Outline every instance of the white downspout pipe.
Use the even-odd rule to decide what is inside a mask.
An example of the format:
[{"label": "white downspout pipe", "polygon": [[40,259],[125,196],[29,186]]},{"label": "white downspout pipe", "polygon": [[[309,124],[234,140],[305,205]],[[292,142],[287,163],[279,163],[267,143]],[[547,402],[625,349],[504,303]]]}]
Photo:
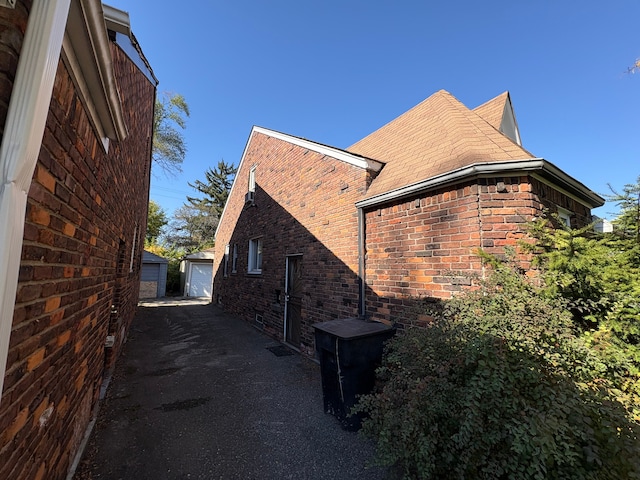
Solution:
[{"label": "white downspout pipe", "polygon": [[9,105],[2,143],[0,147],[0,226],[0,278],[4,280],[0,286],[0,401],[3,387],[15,303],[24,229],[27,196],[41,146],[71,0],[34,0],[29,16]]}]

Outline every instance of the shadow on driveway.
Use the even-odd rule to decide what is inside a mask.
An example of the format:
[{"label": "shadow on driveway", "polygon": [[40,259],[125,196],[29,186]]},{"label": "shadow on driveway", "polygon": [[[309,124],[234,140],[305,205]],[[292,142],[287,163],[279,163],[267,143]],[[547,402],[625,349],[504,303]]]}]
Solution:
[{"label": "shadow on driveway", "polygon": [[323,413],[321,385],[319,366],[282,346],[247,324],[222,311],[219,307],[202,301],[141,302],[122,356],[117,363],[116,370],[83,459],[74,479],[155,479],[383,479],[387,473],[382,469],[365,467],[373,454],[373,447],[357,433],[343,431],[335,417]]}]

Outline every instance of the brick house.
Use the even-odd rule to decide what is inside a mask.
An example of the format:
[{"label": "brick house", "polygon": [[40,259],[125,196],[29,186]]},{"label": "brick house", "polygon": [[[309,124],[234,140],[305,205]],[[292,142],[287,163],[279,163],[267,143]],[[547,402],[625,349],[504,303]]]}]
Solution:
[{"label": "brick house", "polygon": [[470,282],[470,275],[483,272],[475,250],[482,248],[498,255],[524,235],[524,224],[547,209],[575,227],[591,222],[591,209],[603,204],[603,199],[548,161],[534,156],[522,147],[515,115],[507,92],[472,110],[445,91],[440,91],[345,150],[254,126],[243,154],[229,199],[216,233],[214,269],[214,301],[307,354],[313,353],[313,323],[340,318],[359,317],[402,325],[417,321],[409,311],[419,297],[447,298]]},{"label": "brick house", "polygon": [[0,479],[65,479],[79,454],[105,381],[122,346],[137,305],[142,250],[146,225],[151,159],[153,116],[157,82],[130,30],[128,14],[93,0],[21,0],[0,5],[0,127],[3,131],[0,152],[0,275],[5,283],[0,289],[0,419]]}]

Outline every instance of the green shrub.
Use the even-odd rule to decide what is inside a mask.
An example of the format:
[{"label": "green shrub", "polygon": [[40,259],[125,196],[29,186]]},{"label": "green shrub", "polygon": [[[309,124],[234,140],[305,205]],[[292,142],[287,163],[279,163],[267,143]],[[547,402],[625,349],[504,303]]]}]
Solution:
[{"label": "green shrub", "polygon": [[378,463],[398,466],[405,478],[426,479],[605,479],[640,478],[639,428],[622,404],[615,399],[617,393],[603,376],[608,368],[574,331],[572,316],[562,301],[544,294],[523,275],[507,265],[495,265],[494,273],[474,291],[467,292],[448,302],[442,314],[426,329],[410,329],[389,342],[382,367],[378,370],[379,386],[377,391],[361,398],[357,408],[367,414],[362,430],[377,441]]},{"label": "green shrub", "polygon": [[633,409],[636,420],[640,420],[640,246],[635,236],[630,236],[623,230],[616,230],[610,234],[596,235],[591,231],[590,226],[579,229],[570,229],[557,224],[552,216],[530,223],[529,233],[534,242],[521,244],[525,249],[536,253],[534,264],[539,267],[544,283],[541,294],[565,299],[582,336],[595,353],[601,356],[607,367],[606,377],[612,381],[620,391],[619,398]]},{"label": "green shrub", "polygon": [[180,295],[182,292],[180,286],[180,259],[170,258],[169,260],[167,272],[167,285],[166,290],[168,294],[173,295]]}]

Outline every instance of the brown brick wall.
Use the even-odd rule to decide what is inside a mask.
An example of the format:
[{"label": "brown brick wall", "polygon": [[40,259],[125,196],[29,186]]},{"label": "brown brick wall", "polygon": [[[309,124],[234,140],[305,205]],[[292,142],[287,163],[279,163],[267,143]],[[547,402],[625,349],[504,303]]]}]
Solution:
[{"label": "brown brick wall", "polygon": [[373,319],[405,325],[422,321],[415,314],[416,300],[420,298],[447,298],[469,285],[473,275],[482,275],[482,264],[475,252],[481,248],[489,253],[503,255],[507,246],[514,246],[525,234],[525,224],[545,211],[556,212],[558,205],[573,212],[572,226],[586,225],[590,220],[590,210],[568,196],[531,177],[519,177],[478,179],[457,186],[432,192],[366,211],[366,262],[367,314]]},{"label": "brown brick wall", "polygon": [[[222,223],[217,233],[214,266],[214,302],[220,298],[225,308],[252,322],[257,312],[263,316],[265,330],[277,338],[283,338],[286,255],[303,254],[303,283],[302,336],[301,345],[294,345],[307,353],[313,353],[313,323],[358,315],[358,292],[357,211],[353,204],[363,196],[369,177],[366,170],[256,132],[250,142]],[[263,237],[263,266],[261,275],[247,275],[248,241],[257,236]],[[228,243],[233,256],[233,243],[238,245],[237,273],[231,273],[231,257],[229,261],[229,276],[225,278],[222,270],[224,250]],[[247,191],[249,169],[256,165],[256,206],[244,207],[244,196]]]},{"label": "brown brick wall", "polygon": [[[128,137],[122,142],[112,141],[108,155],[102,149],[64,64],[60,62],[43,140],[28,199],[21,266],[3,396],[0,405],[0,478],[23,479],[57,479],[65,477],[96,405],[103,376],[118,354],[135,311],[138,296],[140,264],[148,198],[152,118],[155,89],[117,47],[113,45],[114,68],[124,106]],[[106,334],[116,335],[114,349],[105,349]],[[133,270],[129,268],[134,235],[137,239]]]}]

